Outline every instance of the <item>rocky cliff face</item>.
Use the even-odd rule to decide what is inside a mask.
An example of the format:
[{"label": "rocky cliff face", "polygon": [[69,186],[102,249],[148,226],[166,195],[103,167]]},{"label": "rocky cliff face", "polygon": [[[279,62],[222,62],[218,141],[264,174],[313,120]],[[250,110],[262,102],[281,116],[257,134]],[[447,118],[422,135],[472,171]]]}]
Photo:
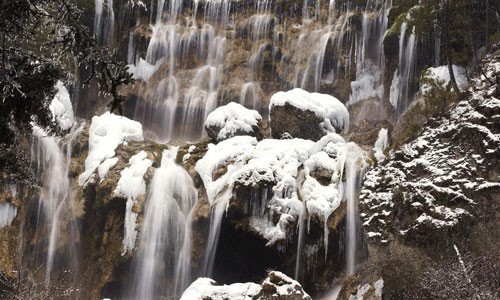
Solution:
[{"label": "rocky cliff face", "polygon": [[[498,240],[494,228],[498,227],[499,183],[499,114],[498,86],[492,84],[481,74],[476,73],[469,89],[465,92],[464,99],[456,104],[443,116],[432,118],[423,127],[415,140],[391,151],[386,160],[376,166],[366,174],[360,197],[360,207],[363,225],[366,229],[372,258],[372,266],[383,276],[385,283],[385,294],[388,299],[400,299],[406,297],[442,299],[446,298],[457,299],[464,297],[484,297],[491,300],[498,296],[498,275],[484,266],[472,269],[481,260],[486,259],[496,266],[497,254],[490,247],[497,248]],[[499,51],[485,57],[482,67],[487,78],[498,78],[500,72]],[[447,291],[446,286],[454,281],[449,276],[459,276],[455,283],[457,287],[456,291]],[[461,255],[465,261],[464,269],[456,268],[457,262],[463,263]],[[443,281],[430,288],[431,280]],[[396,273],[394,266],[401,263]],[[451,262],[447,267],[442,261]],[[446,271],[455,275],[445,276]],[[483,276],[492,277],[484,281]]]}]

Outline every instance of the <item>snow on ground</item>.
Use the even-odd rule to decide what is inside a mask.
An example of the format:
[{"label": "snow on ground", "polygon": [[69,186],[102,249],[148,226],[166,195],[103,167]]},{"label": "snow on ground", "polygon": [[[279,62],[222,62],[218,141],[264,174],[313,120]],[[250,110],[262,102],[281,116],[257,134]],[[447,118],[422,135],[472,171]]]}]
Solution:
[{"label": "snow on ground", "polygon": [[[493,177],[488,177],[491,173],[488,169],[496,168],[498,173],[498,166],[491,165],[490,161],[496,161],[500,154],[500,134],[498,130],[500,119],[500,102],[495,96],[495,86],[491,86],[482,76],[472,80],[469,90],[470,98],[458,103],[449,113],[427,125],[422,133],[413,141],[390,152],[386,160],[367,173],[360,195],[360,205],[363,211],[362,220],[370,238],[386,242],[390,234],[411,237],[431,230],[447,232],[473,217],[476,198],[500,186]],[[491,57],[487,57],[486,73],[491,77],[500,71],[500,63]],[[437,69],[436,76],[446,77],[442,67]],[[389,232],[390,228],[394,228],[393,232]]]},{"label": "snow on ground", "polygon": [[299,283],[282,273],[277,271],[271,271],[268,276],[261,285],[254,283],[236,283],[228,285],[217,285],[215,281],[209,278],[199,278],[188,287],[182,295],[180,300],[201,300],[205,299],[218,300],[224,300],[228,299],[235,300],[247,300],[270,299],[290,297],[296,299],[311,300],[310,296],[305,293]]},{"label": "snow on ground", "polygon": [[12,205],[9,203],[2,203],[4,202],[0,203],[0,229],[6,226],[9,226],[17,215],[17,208]]},{"label": "snow on ground", "polygon": [[220,107],[211,112],[207,117],[205,123],[205,127],[211,127],[220,128],[217,138],[217,141],[221,141],[234,136],[238,133],[252,133],[262,119],[261,115],[255,110],[251,110],[246,108],[240,104],[231,102],[226,105]]},{"label": "snow on ground", "polygon": [[[85,171],[79,177],[79,184],[84,185],[97,168],[107,159],[115,157],[115,149],[122,143],[129,141],[144,141],[141,123],[107,112],[100,116],[94,116],[89,130],[89,152],[85,162]],[[98,172],[105,175],[111,166],[112,161],[107,161],[105,166]]]},{"label": "snow on ground", "polygon": [[271,97],[269,106],[269,110],[276,106],[282,106],[288,104],[302,110],[308,110],[314,112],[317,117],[324,120],[323,125],[326,132],[335,132],[334,127],[340,128],[344,131],[348,129],[349,125],[349,112],[341,101],[334,97],[326,94],[314,93],[310,93],[299,88],[294,89],[286,92],[282,91],[278,92]]},{"label": "snow on ground", "polygon": [[60,81],[58,81],[55,87],[57,91],[54,97],[49,106],[49,108],[52,113],[53,118],[57,123],[62,130],[67,130],[71,128],[75,122],[73,109],[69,93],[64,84]]},{"label": "snow on ground", "polygon": [[[373,300],[378,299],[382,300],[382,294],[383,290],[384,282],[382,278],[381,278],[372,284],[365,284],[362,286],[358,286],[357,289],[356,294],[353,294],[349,296],[349,300],[364,300],[366,295],[368,300],[369,299]],[[371,293],[367,293],[371,290],[373,290],[373,292]]]},{"label": "snow on ground", "polygon": [[124,249],[124,253],[134,248],[137,235],[136,226],[137,213],[133,211],[133,207],[139,196],[146,194],[146,184],[144,180],[144,174],[147,172],[148,168],[152,166],[152,161],[147,158],[147,153],[144,151],[140,151],[139,153],[131,157],[129,161],[129,166],[121,171],[121,176],[114,191],[115,196],[122,196],[127,198],[124,229],[125,230],[123,242]]},{"label": "snow on ground", "polygon": [[[304,213],[304,202],[309,215],[317,215],[326,223],[328,218],[340,204],[342,197],[341,190],[342,183],[341,179],[349,146],[342,137],[334,133],[330,133],[317,142],[300,139],[289,139],[283,140],[265,139],[259,142],[255,138],[247,136],[238,136],[221,142],[216,145],[210,144],[207,152],[203,158],[197,162],[195,169],[199,174],[207,191],[209,202],[213,205],[220,194],[227,188],[232,189],[236,186],[245,186],[254,188],[272,186],[272,198],[265,204],[264,214],[255,213],[250,223],[252,227],[272,244],[277,241],[286,238],[286,228]],[[313,172],[319,169],[326,170],[331,176],[329,185],[323,185],[313,176]],[[212,176],[223,167],[227,167],[224,173],[216,179]],[[299,176],[299,171],[301,167],[305,168],[303,174]],[[301,194],[299,198],[298,189]]]},{"label": "snow on ground", "polygon": [[[450,82],[450,75],[449,70],[447,65],[442,66],[427,68],[426,76],[437,80],[442,83],[442,85],[446,87]],[[466,70],[464,67],[453,65],[452,67],[457,85],[460,90],[465,90],[468,85],[468,80],[466,74]],[[430,87],[425,84],[420,87],[424,95],[428,91]]]},{"label": "snow on ground", "polygon": [[138,80],[146,82],[151,78],[160,67],[163,61],[162,59],[157,61],[155,65],[153,65],[149,63],[145,60],[141,58],[140,59],[136,66],[132,64],[128,66],[128,72],[132,74],[132,78],[136,80]]}]

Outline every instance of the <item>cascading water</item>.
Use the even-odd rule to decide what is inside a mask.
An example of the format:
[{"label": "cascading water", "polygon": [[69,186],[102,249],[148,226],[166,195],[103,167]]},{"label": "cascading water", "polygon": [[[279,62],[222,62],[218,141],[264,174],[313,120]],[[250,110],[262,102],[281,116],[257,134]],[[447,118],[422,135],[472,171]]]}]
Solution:
[{"label": "cascading water", "polygon": [[[149,190],[145,206],[144,218],[139,241],[139,247],[133,261],[133,273],[128,294],[123,298],[130,299],[157,299],[162,296],[177,296],[190,284],[191,278],[190,274],[191,240],[191,211],[197,199],[197,193],[190,176],[183,168],[175,163],[175,158],[177,154],[177,148],[163,151],[161,167],[155,170]],[[165,285],[165,278],[172,280],[173,285]]]},{"label": "cascading water", "polygon": [[[177,139],[195,141],[200,139],[203,135],[203,121],[210,112],[217,107],[218,95],[225,55],[226,39],[226,32],[230,19],[230,1],[205,1],[203,25],[197,26],[197,19],[198,1],[193,1],[192,14],[185,24],[177,17],[183,12],[183,1],[177,0],[171,1],[167,7],[165,1],[159,0],[151,10],[155,9],[156,13],[155,23],[151,25],[153,30],[146,54],[145,63],[140,64],[134,59],[136,64],[133,68],[135,78],[141,78],[140,74],[147,69],[155,71],[159,69],[162,64],[166,66],[164,73],[159,79],[159,83],[141,87],[140,95],[146,100],[144,105],[137,105],[134,114],[134,118],[142,122],[151,136],[162,141]],[[137,48],[133,40],[129,46],[129,58],[135,57],[134,53]],[[179,69],[178,66],[187,66],[187,69]]]},{"label": "cascading water", "polygon": [[45,282],[47,286],[50,282],[55,263],[55,257],[57,253],[59,258],[57,262],[60,267],[68,268],[74,271],[78,268],[77,246],[79,234],[78,224],[75,212],[76,208],[73,202],[70,180],[68,175],[73,143],[80,133],[84,126],[66,135],[65,141],[46,134],[43,130],[37,127],[34,128],[34,139],[32,151],[32,158],[38,167],[39,172],[43,177],[43,185],[39,201],[39,210],[37,224],[38,230],[39,251],[46,252],[45,263]]},{"label": "cascading water", "polygon": [[217,198],[215,204],[212,209],[212,214],[210,220],[210,227],[205,254],[201,271],[202,276],[206,276],[208,277],[212,275],[214,264],[219,238],[222,221],[224,214],[226,211],[230,201],[232,194],[232,187],[227,187]]},{"label": "cascading water", "polygon": [[[364,100],[374,98],[379,100],[383,98],[384,90],[383,82],[385,69],[385,56],[383,50],[383,39],[388,27],[388,16],[389,12],[392,7],[392,1],[368,0],[366,6],[362,19],[362,31],[356,42],[356,80],[351,83],[351,94],[347,106],[352,105]],[[372,12],[378,9],[378,14]]]},{"label": "cascading water", "polygon": [[365,152],[354,143],[348,143],[347,148],[345,164],[346,178],[344,193],[344,198],[347,204],[346,224],[345,228],[346,234],[346,246],[345,250],[346,254],[346,271],[347,275],[352,275],[356,270],[357,260],[359,253],[360,246],[359,243],[361,236],[358,203],[359,188],[362,177],[364,173],[365,163]]},{"label": "cascading water", "polygon": [[395,108],[397,113],[402,113],[412,101],[412,85],[415,84],[413,76],[414,77],[416,70],[416,39],[415,28],[413,27],[409,36],[407,33],[408,25],[406,21],[401,24],[399,40],[399,60],[398,69],[395,71],[391,85],[390,92],[390,102]]},{"label": "cascading water", "polygon": [[115,20],[114,5],[113,0],[95,0],[95,7],[94,30],[94,34],[98,41],[103,44],[112,45],[114,40],[115,24]]}]

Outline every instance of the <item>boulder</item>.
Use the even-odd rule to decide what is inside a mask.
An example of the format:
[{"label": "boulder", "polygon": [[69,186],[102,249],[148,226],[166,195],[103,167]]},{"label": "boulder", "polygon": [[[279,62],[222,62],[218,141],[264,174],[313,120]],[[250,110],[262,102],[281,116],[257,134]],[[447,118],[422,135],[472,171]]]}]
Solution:
[{"label": "boulder", "polygon": [[248,135],[256,137],[260,139],[261,138],[260,129],[262,118],[257,111],[248,109],[237,103],[231,102],[214,110],[213,112],[209,114],[205,122],[205,128],[210,138],[215,141],[219,142],[235,136]]},{"label": "boulder", "polygon": [[308,300],[312,298],[304,291],[299,283],[281,272],[275,271],[271,271],[261,285],[254,283],[236,283],[229,285],[218,285],[214,280],[207,278],[200,278],[190,285],[186,291],[182,295],[181,300],[221,300],[225,299],[242,300],[253,299],[257,300],[261,299],[272,300]]},{"label": "boulder", "polygon": [[344,105],[336,98],[329,95],[317,93],[311,93],[297,88],[287,92],[278,92],[271,97],[269,109],[270,111],[270,122],[272,137],[278,139],[288,137],[307,139],[316,141],[328,133],[333,132],[339,133],[347,129],[349,125],[349,114]]}]

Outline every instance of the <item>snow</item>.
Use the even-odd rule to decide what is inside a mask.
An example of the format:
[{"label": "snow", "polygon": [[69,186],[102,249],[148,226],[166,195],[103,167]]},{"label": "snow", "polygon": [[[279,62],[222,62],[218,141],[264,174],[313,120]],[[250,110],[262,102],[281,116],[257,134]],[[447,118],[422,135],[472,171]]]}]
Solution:
[{"label": "snow", "polygon": [[362,300],[364,299],[364,295],[369,291],[371,287],[369,284],[366,284],[361,287],[358,287],[357,293],[355,295],[351,295],[349,296],[349,300]]},{"label": "snow", "polygon": [[271,97],[270,101],[269,110],[276,106],[283,106],[287,104],[291,105],[301,110],[308,110],[314,112],[317,117],[324,120],[323,122],[323,126],[326,132],[335,132],[334,127],[342,130],[343,131],[347,130],[349,126],[349,112],[341,101],[334,97],[326,94],[314,93],[310,93],[299,88],[294,89],[286,92],[282,91],[278,92]]},{"label": "snow", "polygon": [[381,299],[382,299],[382,294],[384,285],[384,281],[383,278],[381,278],[374,283],[375,291],[375,295]]},{"label": "snow", "polygon": [[236,283],[229,285],[217,285],[215,281],[209,278],[199,278],[190,285],[181,296],[180,300],[201,300],[205,299],[220,300],[224,300],[228,299],[235,300],[244,300],[261,299],[261,297],[257,298],[258,295],[266,295],[272,293],[269,299],[273,299],[291,297],[298,300],[301,295],[303,300],[311,300],[310,296],[303,291],[300,284],[283,273],[276,271],[271,271],[268,276],[261,285],[254,283]]},{"label": "snow", "polygon": [[383,153],[384,151],[388,146],[388,130],[384,128],[381,128],[379,132],[378,137],[376,141],[373,149],[375,158],[378,160],[376,161],[381,161],[385,159],[385,154]]},{"label": "snow", "polygon": [[129,166],[121,171],[121,176],[114,191],[115,196],[122,196],[127,198],[125,217],[125,231],[123,243],[124,249],[124,253],[134,248],[137,235],[136,226],[137,213],[133,212],[133,207],[136,202],[138,197],[145,194],[146,190],[146,184],[144,180],[144,174],[147,172],[148,168],[152,166],[152,161],[147,158],[147,153],[144,151],[140,151],[139,153],[131,157],[129,161]]},{"label": "snow", "polygon": [[132,64],[128,66],[128,72],[132,74],[132,78],[136,80],[138,80],[146,82],[153,76],[160,67],[163,61],[164,60],[158,60],[155,65],[153,65],[149,63],[145,60],[141,58],[140,59],[136,66]]},{"label": "snow", "polygon": [[[84,185],[89,178],[104,160],[115,157],[115,149],[122,143],[129,141],[144,141],[141,123],[107,112],[100,116],[94,116],[89,130],[89,152],[85,162],[85,171],[79,177],[79,184]],[[111,162],[107,162],[105,167],[101,168],[101,176],[106,173],[106,167],[110,166]]]},{"label": "snow", "polygon": [[370,290],[374,290],[374,296],[376,297],[370,296],[366,299],[382,299],[382,295],[384,284],[384,280],[381,278],[372,284],[365,284],[362,286],[358,286],[356,293],[357,294],[351,295],[349,296],[349,300],[364,300],[366,295]]},{"label": "snow", "polygon": [[262,119],[261,115],[255,110],[251,110],[246,108],[240,104],[232,102],[220,107],[211,112],[207,117],[205,123],[205,128],[210,127],[221,128],[217,137],[217,141],[221,141],[234,136],[238,133],[252,133]]},{"label": "snow", "polygon": [[12,205],[9,203],[2,203],[4,202],[0,203],[0,229],[4,227],[9,226],[13,221],[17,214],[17,208]]},{"label": "snow", "polygon": [[[476,218],[474,206],[477,206],[478,193],[484,193],[499,186],[489,174],[492,167],[490,158],[497,157],[500,149],[500,135],[497,130],[500,101],[493,97],[495,89],[482,75],[471,79],[469,90],[470,97],[461,101],[446,114],[434,120],[432,126],[427,126],[415,140],[389,152],[388,157],[367,173],[360,194],[360,205],[364,214],[361,218],[367,232],[380,233],[371,235],[374,240],[387,241],[389,231],[398,232],[402,235],[419,238],[413,234],[435,230],[439,232],[453,232],[454,228],[467,221]],[[493,56],[486,56],[483,68],[491,79],[500,71],[498,59]],[[445,66],[431,69],[430,75],[449,83],[448,70]],[[464,89],[467,85],[464,69],[455,67],[459,84]],[[391,213],[402,201],[406,207],[402,215]],[[387,230],[388,224],[394,228]]]},{"label": "snow", "polygon": [[[295,222],[297,218],[303,214],[305,205],[310,216],[317,215],[326,223],[327,219],[340,205],[342,198],[342,174],[349,146],[341,136],[331,132],[317,142],[300,139],[291,139],[283,140],[265,139],[259,142],[254,137],[244,136],[237,136],[221,142],[216,145],[209,144],[207,152],[203,158],[198,161],[195,167],[203,182],[208,196],[209,204],[214,205],[217,196],[227,188],[232,189],[236,186],[265,187],[270,185],[273,194],[270,200],[264,204],[264,213],[255,214],[250,223],[253,229],[260,234],[272,244],[286,238],[286,229]],[[313,170],[322,169],[332,174],[330,183],[326,186],[319,183],[317,179],[313,177]],[[213,174],[227,165],[226,173],[214,179]],[[280,216],[278,221],[270,215],[276,215]],[[299,174],[301,166],[305,170]],[[301,194],[299,198],[298,189]]]},{"label": "snow", "polygon": [[119,159],[116,157],[112,157],[114,158],[109,158],[105,160],[104,161],[98,168],[98,174],[100,179],[102,180],[106,177],[109,170],[115,166]]},{"label": "snow", "polygon": [[252,300],[261,290],[260,284],[252,283],[236,283],[229,285],[221,285],[223,286],[216,285],[214,280],[207,278],[199,278],[191,284],[182,295],[180,300],[202,300],[208,298],[214,300],[223,300],[227,299],[236,300]]},{"label": "snow", "polygon": [[57,91],[54,97],[49,106],[49,108],[52,114],[53,118],[57,123],[62,130],[66,130],[70,129],[73,125],[75,121],[73,109],[72,104],[70,98],[69,92],[61,81],[58,81],[55,87]]},{"label": "snow", "polygon": [[[438,81],[445,87],[450,83],[450,76],[448,66],[444,65],[445,66],[432,67],[427,69],[425,77],[427,76]],[[452,66],[458,88],[462,90],[466,89],[468,85],[468,79],[467,81],[466,71],[464,67],[454,65]],[[427,93],[430,87],[424,84],[421,88],[423,94]]]}]

